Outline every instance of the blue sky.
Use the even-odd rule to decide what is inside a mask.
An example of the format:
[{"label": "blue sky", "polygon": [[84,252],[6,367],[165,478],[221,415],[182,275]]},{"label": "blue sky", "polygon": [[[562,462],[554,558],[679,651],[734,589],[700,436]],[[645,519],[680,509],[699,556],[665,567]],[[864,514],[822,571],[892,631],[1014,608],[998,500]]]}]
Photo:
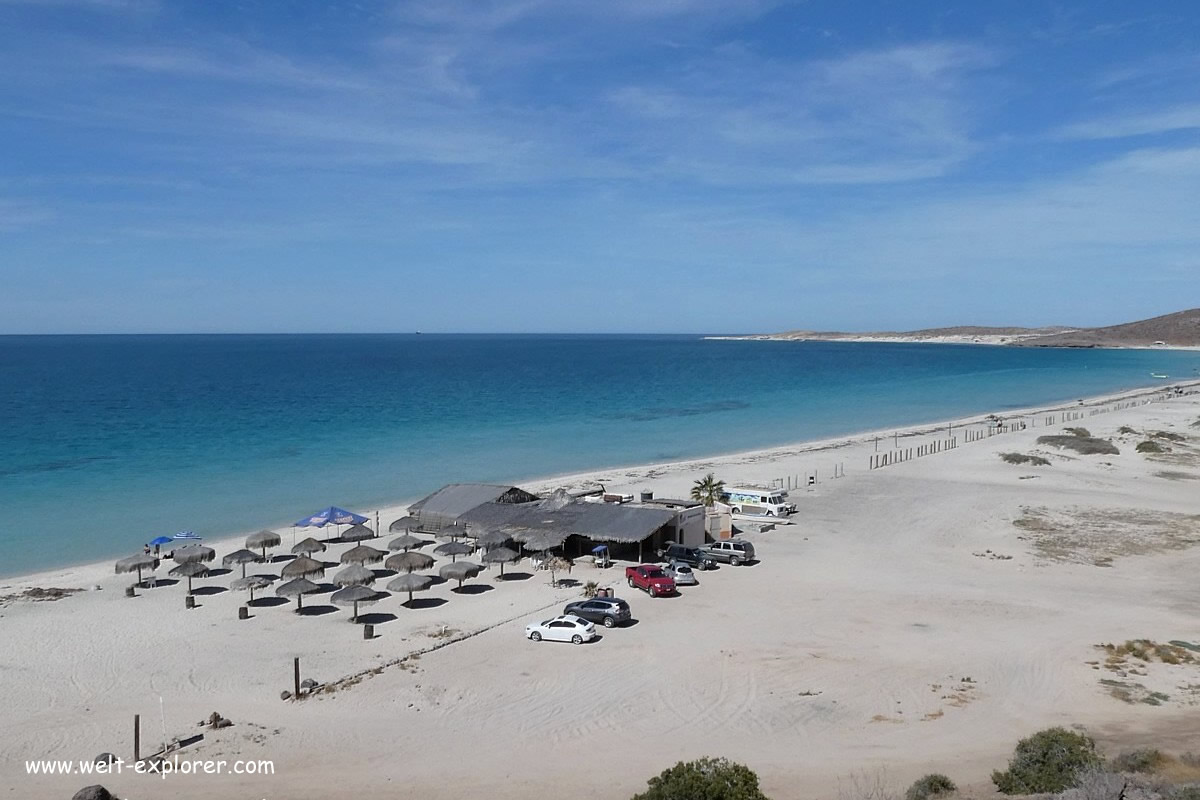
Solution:
[{"label": "blue sky", "polygon": [[1200,305],[1200,8],[1193,3],[775,2],[768,0],[548,0],[319,3],[258,0],[183,3],[164,0],[0,0],[0,332],[315,331],[750,331],[788,329],[893,329],[945,324],[1106,324]]}]

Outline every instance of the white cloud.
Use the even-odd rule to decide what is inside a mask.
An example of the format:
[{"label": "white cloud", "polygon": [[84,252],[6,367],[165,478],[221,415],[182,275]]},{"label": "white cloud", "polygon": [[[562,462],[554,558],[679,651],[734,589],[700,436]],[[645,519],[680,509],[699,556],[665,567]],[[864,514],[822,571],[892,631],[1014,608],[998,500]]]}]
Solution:
[{"label": "white cloud", "polygon": [[1130,114],[1124,114],[1081,122],[1061,127],[1054,132],[1056,138],[1071,140],[1082,139],[1116,139],[1200,129],[1200,105],[1185,105],[1161,110]]}]

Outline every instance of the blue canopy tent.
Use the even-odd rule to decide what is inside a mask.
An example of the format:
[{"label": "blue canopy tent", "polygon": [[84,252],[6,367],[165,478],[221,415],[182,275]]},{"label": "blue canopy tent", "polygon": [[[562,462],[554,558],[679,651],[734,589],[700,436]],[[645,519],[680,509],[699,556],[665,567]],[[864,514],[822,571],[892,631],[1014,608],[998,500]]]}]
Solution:
[{"label": "blue canopy tent", "polygon": [[295,540],[295,528],[314,527],[322,528],[332,524],[337,526],[340,534],[340,525],[347,524],[358,524],[367,522],[369,518],[340,508],[331,506],[300,520],[293,524],[293,536]]}]

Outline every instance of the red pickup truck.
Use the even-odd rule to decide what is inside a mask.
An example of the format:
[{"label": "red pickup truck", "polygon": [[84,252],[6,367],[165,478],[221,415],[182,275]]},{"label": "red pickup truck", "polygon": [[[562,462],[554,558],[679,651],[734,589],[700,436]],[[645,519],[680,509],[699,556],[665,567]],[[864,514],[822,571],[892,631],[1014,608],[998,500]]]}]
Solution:
[{"label": "red pickup truck", "polygon": [[629,586],[642,589],[648,592],[651,597],[675,593],[675,584],[673,579],[665,574],[659,566],[643,564],[644,565],[626,567],[626,575]]}]

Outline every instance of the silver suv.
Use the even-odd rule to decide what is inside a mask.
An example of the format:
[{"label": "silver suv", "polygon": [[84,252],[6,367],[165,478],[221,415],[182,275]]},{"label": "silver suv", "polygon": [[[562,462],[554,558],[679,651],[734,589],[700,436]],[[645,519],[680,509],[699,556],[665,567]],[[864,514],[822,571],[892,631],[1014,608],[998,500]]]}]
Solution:
[{"label": "silver suv", "polygon": [[717,541],[709,544],[706,549],[713,559],[726,562],[732,566],[736,566],[755,561],[755,551],[753,546],[750,542],[734,539]]}]

